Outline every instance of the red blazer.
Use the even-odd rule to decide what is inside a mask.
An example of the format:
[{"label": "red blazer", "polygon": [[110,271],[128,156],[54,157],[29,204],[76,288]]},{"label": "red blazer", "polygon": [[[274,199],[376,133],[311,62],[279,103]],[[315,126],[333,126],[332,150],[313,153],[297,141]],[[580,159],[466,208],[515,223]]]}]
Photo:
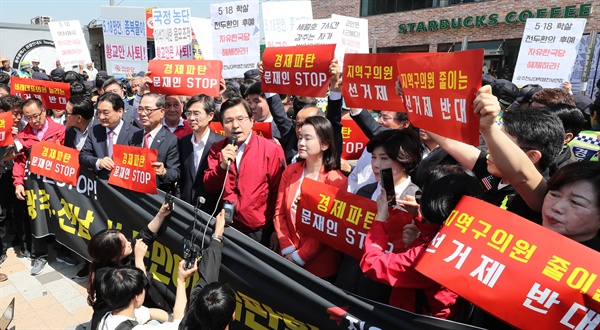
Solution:
[{"label": "red blazer", "polygon": [[[292,251],[297,251],[299,256],[305,263],[304,268],[315,275],[323,278],[332,276],[336,274],[338,270],[341,257],[341,253],[321,242],[315,238],[297,231],[296,228],[296,219],[292,218],[291,208],[303,174],[304,166],[304,162],[300,161],[287,167],[282,176],[278,192],[277,201],[275,209],[274,224],[279,239],[281,251],[288,250],[288,254]],[[326,172],[323,165],[318,177],[317,181],[330,185],[342,190],[347,190],[347,178],[337,170]]]},{"label": "red blazer", "polygon": [[[421,237],[411,244],[407,250],[401,253],[384,253],[388,240],[388,235],[384,223],[380,221],[373,221],[372,227],[366,237],[363,256],[360,265],[365,275],[370,279],[393,286],[389,304],[415,313],[415,305],[416,289],[423,289],[425,295],[431,309],[433,316],[445,319],[451,318],[460,308],[456,303],[458,295],[452,291],[418,272],[414,267],[439,229],[439,226],[419,227],[421,231]],[[425,310],[416,313],[426,314]]]}]

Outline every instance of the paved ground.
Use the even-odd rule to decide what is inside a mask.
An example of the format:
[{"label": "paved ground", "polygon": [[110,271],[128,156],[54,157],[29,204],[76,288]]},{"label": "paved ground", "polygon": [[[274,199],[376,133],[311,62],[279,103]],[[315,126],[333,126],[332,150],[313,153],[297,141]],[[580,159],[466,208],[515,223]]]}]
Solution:
[{"label": "paved ground", "polygon": [[11,300],[15,296],[15,318],[8,329],[14,330],[37,329],[66,329],[89,330],[92,313],[92,308],[87,305],[86,300],[87,294],[86,289],[87,279],[76,279],[75,275],[82,265],[70,266],[56,261],[54,249],[50,246],[49,263],[41,274],[34,276],[30,276],[31,261],[24,258],[20,259],[16,257],[14,250],[10,248],[7,253],[8,257],[0,269],[0,272],[8,274],[8,280],[0,283],[0,311],[4,311]]}]

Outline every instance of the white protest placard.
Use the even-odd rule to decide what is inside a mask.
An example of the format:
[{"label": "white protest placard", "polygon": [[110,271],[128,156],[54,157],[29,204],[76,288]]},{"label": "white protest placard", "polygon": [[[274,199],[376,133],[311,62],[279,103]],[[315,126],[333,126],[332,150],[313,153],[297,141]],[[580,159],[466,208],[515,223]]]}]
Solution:
[{"label": "white protest placard", "polygon": [[302,21],[313,20],[311,1],[288,1],[286,2],[262,2],[263,23],[265,43],[267,47],[278,47],[291,46],[290,41],[290,35],[293,30],[296,21]]},{"label": "white protest placard", "polygon": [[559,88],[562,82],[568,80],[577,55],[577,47],[582,36],[586,23],[586,19],[538,19],[528,18],[526,24],[512,82],[518,86],[523,86],[529,84],[538,84],[546,88]]},{"label": "white protest placard", "polygon": [[336,47],[336,57],[340,60],[340,64],[343,68],[343,56],[339,56],[337,55],[352,53],[360,53],[369,54],[369,48],[368,25],[368,20],[366,19],[350,17],[340,15],[332,14],[332,19],[339,21],[341,25],[341,34],[340,39]]},{"label": "white protest placard", "polygon": [[258,1],[241,1],[237,2],[229,2],[217,4],[211,4],[211,18],[214,53],[214,59],[223,61],[223,78],[230,78],[243,77],[244,72],[257,68],[257,63],[260,58],[260,32],[258,24],[259,16],[259,5]]},{"label": "white protest placard", "polygon": [[193,59],[192,40],[192,28],[190,22],[191,12],[190,8],[154,8],[152,12],[156,56],[155,59],[169,60],[172,59]]},{"label": "white protest placard", "polygon": [[335,44],[337,45],[341,35],[340,22],[331,18],[329,19],[317,19],[302,21],[295,21],[293,29],[291,33],[289,33],[288,39],[291,46],[304,46],[328,44]]},{"label": "white protest placard", "polygon": [[212,30],[211,20],[207,18],[201,18],[191,17],[191,23],[198,45],[200,48],[200,59],[209,60],[214,59],[213,49],[213,45]]},{"label": "white protest placard", "polygon": [[78,66],[80,62],[86,63],[91,62],[91,59],[88,46],[86,41],[79,20],[72,20],[70,21],[65,21],[51,22],[48,24],[57,52],[58,57],[64,69],[69,70],[74,67]]},{"label": "white protest placard", "polygon": [[128,7],[102,6],[101,11],[103,19],[104,52],[105,54],[107,71],[109,75],[124,76],[129,72],[136,73],[142,71],[147,71],[148,55],[146,33],[146,12],[144,8],[140,7]]}]

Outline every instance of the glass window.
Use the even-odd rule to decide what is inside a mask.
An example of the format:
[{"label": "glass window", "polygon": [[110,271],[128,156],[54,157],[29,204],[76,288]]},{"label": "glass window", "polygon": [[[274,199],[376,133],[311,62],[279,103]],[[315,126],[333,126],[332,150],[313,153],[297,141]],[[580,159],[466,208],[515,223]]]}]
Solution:
[{"label": "glass window", "polygon": [[427,44],[425,45],[401,46],[391,47],[378,47],[377,49],[377,53],[397,53],[418,52],[429,52],[429,45]]},{"label": "glass window", "polygon": [[415,10],[429,8],[444,7],[466,3],[488,1],[486,0],[361,0],[361,16],[368,16],[375,15],[398,12]]}]

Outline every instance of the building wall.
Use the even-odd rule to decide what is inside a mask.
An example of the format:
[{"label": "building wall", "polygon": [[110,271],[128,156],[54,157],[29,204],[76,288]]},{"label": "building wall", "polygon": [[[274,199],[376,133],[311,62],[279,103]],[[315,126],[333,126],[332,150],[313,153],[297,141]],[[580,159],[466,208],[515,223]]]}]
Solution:
[{"label": "building wall", "polygon": [[[377,37],[377,47],[405,46],[429,44],[430,51],[436,51],[439,43],[461,42],[464,36],[467,36],[469,41],[479,41],[521,38],[525,23],[508,24],[503,21],[506,14],[512,11],[519,13],[524,10],[530,10],[534,12],[540,8],[562,7],[564,12],[564,6],[577,5],[577,13],[581,4],[592,3],[592,13],[588,18],[585,33],[592,31],[600,31],[600,2],[591,0],[583,1],[575,0],[522,1],[518,0],[490,0],[482,2],[476,2],[443,7],[432,8],[363,17],[369,19],[369,35],[371,44]],[[463,18],[469,15],[476,16],[487,15],[495,13],[499,16],[498,25],[480,27],[452,29],[440,31],[398,34],[398,25],[416,22],[439,21],[443,19]],[[329,18],[332,13],[356,17],[360,17],[360,0],[312,0],[314,18]]]}]

